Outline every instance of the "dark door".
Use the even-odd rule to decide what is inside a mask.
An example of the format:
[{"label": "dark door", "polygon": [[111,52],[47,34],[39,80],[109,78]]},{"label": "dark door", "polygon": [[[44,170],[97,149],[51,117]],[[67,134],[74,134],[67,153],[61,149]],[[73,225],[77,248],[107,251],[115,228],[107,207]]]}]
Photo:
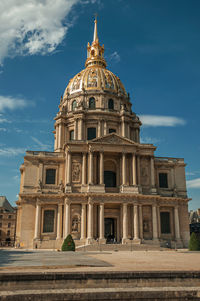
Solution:
[{"label": "dark door", "polygon": [[115,240],[115,220],[112,218],[105,218],[105,234],[106,242],[109,243],[113,243]]}]

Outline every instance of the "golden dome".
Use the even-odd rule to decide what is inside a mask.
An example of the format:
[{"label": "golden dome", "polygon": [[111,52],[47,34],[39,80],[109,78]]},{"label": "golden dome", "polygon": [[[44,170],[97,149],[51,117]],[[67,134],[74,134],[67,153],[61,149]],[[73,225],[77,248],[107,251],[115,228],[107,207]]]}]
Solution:
[{"label": "golden dome", "polygon": [[120,94],[127,96],[126,90],[118,77],[110,71],[106,69],[106,62],[104,58],[104,44],[102,47],[99,43],[97,32],[97,21],[95,18],[94,35],[93,41],[91,45],[88,42],[87,51],[87,59],[85,64],[86,68],[72,78],[69,83],[64,93],[64,97],[71,94],[84,91],[91,91],[89,90],[98,91],[107,91],[111,93]]}]

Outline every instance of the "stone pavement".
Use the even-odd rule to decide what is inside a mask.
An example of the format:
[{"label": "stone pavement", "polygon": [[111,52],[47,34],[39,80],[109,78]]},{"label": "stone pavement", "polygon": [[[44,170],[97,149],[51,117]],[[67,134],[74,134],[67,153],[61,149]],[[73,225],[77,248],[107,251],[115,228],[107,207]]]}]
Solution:
[{"label": "stone pavement", "polygon": [[12,249],[8,250],[0,250],[0,273],[3,273],[7,271],[14,272],[21,270],[25,271],[35,270],[35,269],[43,271],[48,270],[60,270],[64,272],[81,271],[161,271],[200,271],[200,252],[191,252],[182,250],[176,251],[172,250],[166,251],[145,251],[101,252],[62,252],[42,250],[19,250]]}]

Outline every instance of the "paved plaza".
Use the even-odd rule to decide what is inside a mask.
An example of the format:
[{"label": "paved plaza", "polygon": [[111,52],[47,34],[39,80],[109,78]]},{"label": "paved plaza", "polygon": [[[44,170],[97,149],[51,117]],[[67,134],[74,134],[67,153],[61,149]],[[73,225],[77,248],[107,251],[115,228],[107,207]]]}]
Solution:
[{"label": "paved plaza", "polygon": [[67,272],[78,271],[184,271],[200,271],[200,252],[191,252],[182,250],[176,251],[172,250],[166,251],[144,251],[102,252],[63,252],[39,250],[17,250],[11,249],[9,250],[0,250],[0,272],[2,273],[8,271],[12,272],[20,270],[22,271],[39,270],[45,271],[46,270],[59,270]]}]

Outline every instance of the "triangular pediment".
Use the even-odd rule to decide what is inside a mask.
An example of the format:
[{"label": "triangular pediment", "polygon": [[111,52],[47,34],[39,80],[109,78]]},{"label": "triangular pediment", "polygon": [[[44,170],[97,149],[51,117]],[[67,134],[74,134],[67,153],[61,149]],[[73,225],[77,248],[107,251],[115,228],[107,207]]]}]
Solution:
[{"label": "triangular pediment", "polygon": [[138,144],[129,139],[122,137],[115,133],[111,133],[102,137],[96,138],[90,141],[89,143],[102,144],[106,144],[123,145],[134,145]]}]

